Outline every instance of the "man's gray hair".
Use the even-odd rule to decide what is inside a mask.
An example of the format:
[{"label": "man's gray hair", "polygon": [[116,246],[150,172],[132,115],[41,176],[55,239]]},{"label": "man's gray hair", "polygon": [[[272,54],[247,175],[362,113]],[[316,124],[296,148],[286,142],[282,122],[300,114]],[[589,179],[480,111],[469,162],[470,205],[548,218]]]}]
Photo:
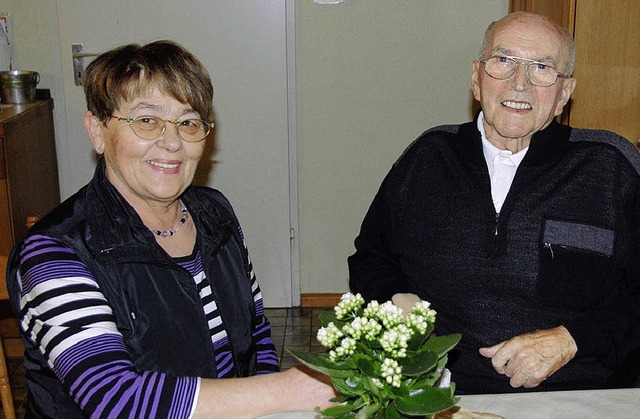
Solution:
[{"label": "man's gray hair", "polygon": [[[572,76],[574,68],[575,62],[575,50],[576,46],[575,41],[573,37],[567,28],[562,28],[563,35],[565,44],[569,46],[569,58],[568,63],[564,72],[562,72],[562,75],[567,76]],[[479,60],[484,59],[490,44],[490,39],[493,33],[494,26],[500,21],[493,21],[487,28],[484,34],[481,46],[478,53]]]}]

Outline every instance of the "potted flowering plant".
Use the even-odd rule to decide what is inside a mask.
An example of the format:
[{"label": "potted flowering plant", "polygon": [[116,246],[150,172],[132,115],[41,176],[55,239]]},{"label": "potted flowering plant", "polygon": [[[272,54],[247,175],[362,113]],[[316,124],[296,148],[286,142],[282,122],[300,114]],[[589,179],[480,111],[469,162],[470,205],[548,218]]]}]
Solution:
[{"label": "potted flowering plant", "polygon": [[405,315],[400,308],[389,302],[381,304],[373,300],[364,308],[364,300],[360,294],[345,293],[333,311],[324,312],[320,317],[322,324],[316,337],[328,351],[317,355],[289,349],[292,355],[308,366],[329,376],[339,396],[333,399],[340,404],[316,412],[328,417],[376,417],[397,418],[411,416],[430,416],[454,406],[459,398],[454,397],[455,383],[449,383],[448,372],[445,367],[448,353],[460,340],[461,334],[438,336],[433,334],[436,313],[426,301],[419,302]]}]

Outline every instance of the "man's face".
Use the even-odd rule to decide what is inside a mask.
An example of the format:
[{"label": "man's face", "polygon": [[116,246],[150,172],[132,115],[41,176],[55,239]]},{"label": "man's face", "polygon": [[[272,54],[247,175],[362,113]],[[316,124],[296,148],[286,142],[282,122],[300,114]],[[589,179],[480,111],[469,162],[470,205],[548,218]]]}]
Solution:
[{"label": "man's face", "polygon": [[[575,79],[558,78],[555,84],[547,87],[533,86],[526,76],[526,67],[520,64],[512,76],[504,80],[494,79],[484,71],[484,64],[474,60],[472,75],[472,87],[475,98],[480,102],[484,115],[484,127],[488,140],[497,145],[504,145],[507,141],[523,139],[528,142],[534,134],[549,125],[555,116],[560,115],[564,106],[568,101],[575,86]],[[483,58],[488,58],[494,55],[513,56],[529,59],[552,65],[561,74],[568,64],[569,48],[563,44],[561,35],[551,24],[536,16],[520,16],[515,18],[498,23],[488,49]]]}]

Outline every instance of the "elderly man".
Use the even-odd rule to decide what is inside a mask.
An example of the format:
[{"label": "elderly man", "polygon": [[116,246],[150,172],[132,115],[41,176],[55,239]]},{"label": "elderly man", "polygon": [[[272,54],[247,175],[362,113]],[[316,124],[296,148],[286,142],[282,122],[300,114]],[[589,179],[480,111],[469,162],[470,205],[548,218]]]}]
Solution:
[{"label": "elderly man", "polygon": [[544,15],[515,12],[488,26],[478,60],[474,60],[471,81],[474,97],[481,103],[481,111],[472,123],[437,127],[427,131],[405,151],[386,177],[367,214],[355,242],[356,252],[348,259],[351,291],[361,293],[366,299],[389,300],[406,309],[418,298],[430,301],[437,312],[436,334],[462,333],[463,339],[450,356],[448,365],[460,394],[618,387],[631,385],[628,373],[623,381],[618,370],[640,345],[640,156],[628,141],[610,132],[571,128],[556,122],[577,84],[571,76],[575,49],[571,36]]}]

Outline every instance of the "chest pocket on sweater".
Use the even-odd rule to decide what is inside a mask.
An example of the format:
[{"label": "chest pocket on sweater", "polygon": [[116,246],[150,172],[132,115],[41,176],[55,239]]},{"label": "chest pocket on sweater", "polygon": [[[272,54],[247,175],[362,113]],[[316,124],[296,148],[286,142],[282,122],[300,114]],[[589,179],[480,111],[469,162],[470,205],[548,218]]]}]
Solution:
[{"label": "chest pocket on sweater", "polygon": [[540,247],[540,263],[536,286],[537,293],[543,303],[550,306],[580,309],[589,307],[597,303],[610,288],[612,281],[613,257],[615,233],[611,230],[595,226],[571,222],[554,220],[545,220],[542,230],[542,235]]}]

